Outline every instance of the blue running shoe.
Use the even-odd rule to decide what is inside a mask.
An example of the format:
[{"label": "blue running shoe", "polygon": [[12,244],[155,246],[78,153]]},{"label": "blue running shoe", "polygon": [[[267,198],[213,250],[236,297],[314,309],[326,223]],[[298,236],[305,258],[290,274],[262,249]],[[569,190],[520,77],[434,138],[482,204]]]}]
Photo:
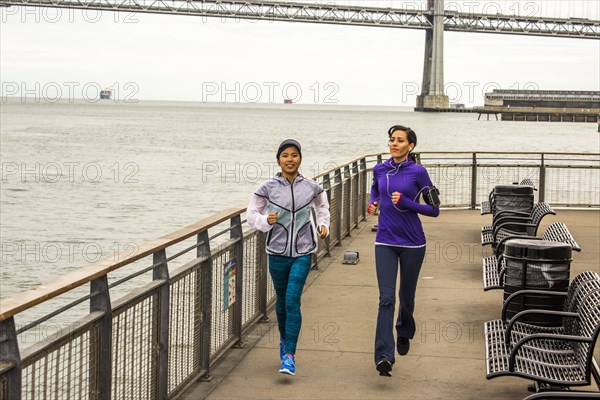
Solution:
[{"label": "blue running shoe", "polygon": [[283,358],[282,361],[282,365],[278,372],[291,375],[295,375],[295,360],[294,356],[290,354],[286,354]]},{"label": "blue running shoe", "polygon": [[280,360],[282,360],[286,353],[285,348],[285,341],[282,339],[280,339],[279,348]]}]

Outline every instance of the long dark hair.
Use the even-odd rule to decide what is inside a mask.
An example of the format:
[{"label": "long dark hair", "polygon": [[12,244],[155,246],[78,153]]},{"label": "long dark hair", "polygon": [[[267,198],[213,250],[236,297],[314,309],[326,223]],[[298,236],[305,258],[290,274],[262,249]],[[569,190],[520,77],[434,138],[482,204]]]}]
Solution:
[{"label": "long dark hair", "polygon": [[[413,145],[413,151],[417,144],[417,137],[415,132],[410,127],[406,127],[401,125],[395,125],[388,129],[388,135],[390,140],[394,132],[399,131],[404,131],[406,134],[408,142]],[[416,155],[411,151],[408,156],[411,159],[416,162]]]}]

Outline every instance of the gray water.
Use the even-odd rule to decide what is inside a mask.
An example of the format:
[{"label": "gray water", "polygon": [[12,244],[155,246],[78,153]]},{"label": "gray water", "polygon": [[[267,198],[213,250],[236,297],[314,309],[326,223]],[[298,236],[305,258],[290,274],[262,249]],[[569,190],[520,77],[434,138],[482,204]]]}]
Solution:
[{"label": "gray water", "polygon": [[0,154],[2,166],[0,197],[1,242],[0,297],[5,298],[17,292],[33,287],[115,251],[126,251],[147,240],[158,237],[232,206],[245,204],[258,183],[276,171],[275,150],[280,141],[289,137],[298,139],[303,146],[303,174],[311,176],[364,154],[386,152],[387,128],[394,124],[408,125],[418,133],[420,151],[524,151],[547,152],[598,152],[600,145],[596,124],[572,123],[544,123],[477,120],[477,114],[446,114],[414,113],[410,109],[386,107],[218,104],[144,101],[134,104],[107,102],[22,103],[19,99],[2,102],[0,110]]}]

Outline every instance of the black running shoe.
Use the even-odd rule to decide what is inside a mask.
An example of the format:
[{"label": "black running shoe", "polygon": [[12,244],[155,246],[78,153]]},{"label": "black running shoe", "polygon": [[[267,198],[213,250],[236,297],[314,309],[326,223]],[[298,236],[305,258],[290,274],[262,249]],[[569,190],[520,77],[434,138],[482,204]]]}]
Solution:
[{"label": "black running shoe", "polygon": [[408,338],[400,337],[398,337],[397,344],[397,350],[400,355],[405,355],[408,353],[410,346],[410,342]]},{"label": "black running shoe", "polygon": [[384,358],[379,361],[376,366],[377,371],[378,371],[380,376],[392,377],[391,371],[392,369],[392,363],[388,360]]}]

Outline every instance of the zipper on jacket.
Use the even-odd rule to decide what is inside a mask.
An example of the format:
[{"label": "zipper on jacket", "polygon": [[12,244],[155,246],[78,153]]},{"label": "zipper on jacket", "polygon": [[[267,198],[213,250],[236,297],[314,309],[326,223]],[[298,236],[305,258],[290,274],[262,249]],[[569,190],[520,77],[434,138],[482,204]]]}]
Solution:
[{"label": "zipper on jacket", "polygon": [[290,184],[291,193],[292,205],[291,222],[290,237],[289,243],[290,245],[289,256],[291,259],[294,246],[293,237],[294,239],[294,230],[295,208],[295,202],[294,198],[293,185],[295,181],[296,177]]}]

